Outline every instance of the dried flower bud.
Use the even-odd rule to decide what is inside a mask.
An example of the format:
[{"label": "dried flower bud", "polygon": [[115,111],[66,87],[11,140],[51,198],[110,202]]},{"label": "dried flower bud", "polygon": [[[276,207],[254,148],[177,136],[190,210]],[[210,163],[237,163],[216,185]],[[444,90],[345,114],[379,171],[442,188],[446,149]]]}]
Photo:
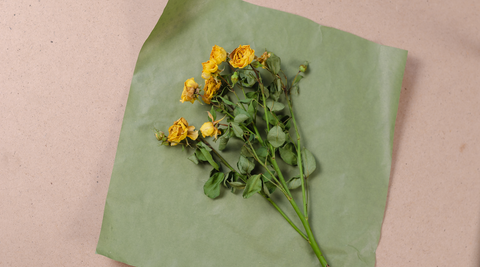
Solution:
[{"label": "dried flower bud", "polygon": [[301,72],[305,72],[307,69],[309,62],[307,61],[305,61],[304,64],[300,65],[299,70]]},{"label": "dried flower bud", "polygon": [[157,131],[155,131],[155,136],[158,141],[164,141],[166,137],[165,136],[164,132],[160,131],[155,130]]},{"label": "dried flower bud", "polygon": [[235,73],[231,76],[231,80],[233,84],[236,84],[238,81],[238,72],[233,72]]},{"label": "dried flower bud", "polygon": [[266,50],[262,55],[261,57],[257,58],[257,60],[260,64],[265,65],[265,61],[271,56],[271,53],[268,53]]}]

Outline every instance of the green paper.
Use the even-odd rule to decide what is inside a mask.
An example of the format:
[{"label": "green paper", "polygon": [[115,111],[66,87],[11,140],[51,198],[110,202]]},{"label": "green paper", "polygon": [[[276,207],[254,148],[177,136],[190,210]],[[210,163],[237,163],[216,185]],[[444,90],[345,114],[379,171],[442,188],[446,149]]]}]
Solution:
[{"label": "green paper", "polygon": [[[194,150],[160,146],[154,135],[154,127],[165,132],[178,118],[183,117],[198,130],[205,121],[211,106],[179,102],[185,80],[192,77],[201,82],[202,62],[207,61],[213,44],[221,45],[229,52],[240,45],[250,44],[259,57],[266,48],[280,57],[282,66],[288,75],[295,75],[299,66],[307,60],[310,64],[299,86],[300,94],[292,99],[303,145],[315,156],[317,169],[308,178],[310,191],[309,220],[320,247],[331,267],[373,267],[384,213],[391,163],[392,142],[396,115],[407,51],[380,45],[342,31],[319,25],[305,18],[245,3],[239,0],[177,0],[169,2],[157,24],[141,50],[134,73],[121,131],[107,199],[97,253],[134,266],[203,266],[207,267],[284,266],[321,266],[311,248],[264,198],[256,194],[247,199],[224,189],[215,201],[205,196],[203,188],[212,168],[209,164],[195,165],[188,158]],[[224,155],[233,167],[238,160],[237,140],[230,140]],[[272,196],[292,219],[296,217],[278,189]],[[301,200],[297,190],[294,197]],[[299,220],[294,220],[302,229]]]}]

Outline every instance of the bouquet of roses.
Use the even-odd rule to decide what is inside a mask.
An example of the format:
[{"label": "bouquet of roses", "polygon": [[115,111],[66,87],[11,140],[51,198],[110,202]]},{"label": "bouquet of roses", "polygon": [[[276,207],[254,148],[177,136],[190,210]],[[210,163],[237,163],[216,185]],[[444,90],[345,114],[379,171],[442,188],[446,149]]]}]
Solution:
[{"label": "bouquet of roses", "polygon": [[[203,90],[193,77],[185,81],[180,102],[203,102],[211,106],[207,120],[200,128],[200,133],[182,117],[169,127],[167,136],[161,131],[155,130],[155,136],[163,145],[188,147],[196,150],[188,159],[196,164],[207,163],[213,167],[209,178],[204,186],[204,194],[213,199],[219,196],[222,186],[232,191],[243,190],[243,197],[248,198],[255,194],[259,194],[271,203],[283,217],[311,246],[323,267],[329,267],[313,235],[308,219],[308,178],[316,168],[316,162],[312,153],[302,146],[299,131],[299,126],[295,118],[291,96],[299,91],[299,83],[308,67],[308,61],[299,66],[299,70],[290,83],[281,67],[281,59],[272,52],[266,51],[259,57],[255,56],[255,51],[248,45],[241,45],[228,54],[223,48],[216,45],[212,49],[209,60],[203,63],[202,78],[206,81]],[[280,191],[290,203],[303,226],[303,233],[273,200],[270,196],[276,191]],[[238,161],[235,169],[221,154],[233,137],[239,140],[243,143],[238,152]],[[287,180],[279,166],[281,162],[298,168],[298,175]],[[298,188],[302,193],[302,204],[299,208],[290,191]],[[213,137],[213,141],[218,143],[217,150],[207,141],[206,137]],[[283,111],[288,107],[288,112]]]}]

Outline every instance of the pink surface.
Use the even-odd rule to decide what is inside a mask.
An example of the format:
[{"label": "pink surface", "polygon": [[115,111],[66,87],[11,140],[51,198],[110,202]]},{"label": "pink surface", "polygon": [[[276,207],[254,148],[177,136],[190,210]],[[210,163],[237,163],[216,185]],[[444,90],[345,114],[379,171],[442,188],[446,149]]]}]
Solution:
[{"label": "pink surface", "polygon": [[[7,0],[0,3],[0,266],[126,266],[95,253],[118,138],[135,62],[141,47],[166,5],[166,0],[134,2],[128,1],[56,1],[52,0],[22,1]],[[480,267],[480,31],[480,2],[474,0],[442,1],[372,0],[341,1],[311,0],[298,1],[249,0],[248,2],[304,16],[320,24],[337,28],[379,43],[404,49],[409,51],[396,126],[389,194],[380,243],[377,252],[377,267],[402,266],[440,267],[445,266]]]}]

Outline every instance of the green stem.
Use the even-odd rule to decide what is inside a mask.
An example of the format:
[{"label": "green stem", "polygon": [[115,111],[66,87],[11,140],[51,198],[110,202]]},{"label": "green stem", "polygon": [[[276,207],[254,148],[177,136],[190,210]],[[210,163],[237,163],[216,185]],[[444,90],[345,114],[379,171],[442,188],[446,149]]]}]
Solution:
[{"label": "green stem", "polygon": [[262,86],[261,90],[262,94],[263,106],[265,114],[266,123],[267,127],[267,131],[270,131],[269,118],[268,109],[266,105],[266,100],[265,95],[263,89],[264,91],[264,87]]},{"label": "green stem", "polygon": [[256,124],[253,124],[253,127],[257,138],[262,145],[263,147],[265,144],[256,126]]},{"label": "green stem", "polygon": [[307,220],[308,220],[308,201],[307,203],[306,193],[305,178],[303,174],[303,166],[301,154],[301,147],[300,136],[297,125],[295,117],[293,111],[292,103],[291,102],[291,97],[290,99],[286,93],[286,100],[287,100],[292,119],[294,126],[297,138],[297,164],[299,168],[301,181],[302,193],[303,202],[304,214]]},{"label": "green stem", "polygon": [[280,182],[284,188],[287,194],[287,198],[290,202],[293,198],[286,182],[281,171],[282,170],[280,170],[275,158],[273,156],[270,160],[270,162],[272,166],[278,175],[280,180]]},{"label": "green stem", "polygon": [[281,208],[277,206],[275,202],[270,198],[265,196],[266,198],[279,212],[287,221],[308,243],[309,240],[307,236],[295,225],[281,209]]},{"label": "green stem", "polygon": [[[313,234],[310,226],[304,215],[302,213],[298,207],[294,199],[290,198],[288,199],[291,204],[297,215],[300,219],[305,229],[309,241],[308,241],[315,253],[317,257],[322,265],[322,267],[329,267],[329,266],[326,261],[322,254]],[[282,173],[281,172],[275,159],[271,158],[271,162],[274,168],[277,173],[282,184],[285,184],[285,180]],[[286,187],[286,191],[290,194],[288,187]]]},{"label": "green stem", "polygon": [[256,75],[257,79],[257,81],[261,90],[263,103],[264,113],[265,111],[267,130],[269,131],[270,129],[267,110],[266,104],[266,100],[264,92],[264,88],[265,89],[262,83],[259,75],[256,69],[251,65],[250,66]]},{"label": "green stem", "polygon": [[[224,114],[228,115],[230,118],[234,119],[234,116],[230,114],[227,110],[223,109],[221,105],[215,107],[219,107],[222,110]],[[247,127],[243,125],[240,125],[240,126],[243,130],[247,131],[251,134],[256,134],[253,132]]]},{"label": "green stem", "polygon": [[[274,174],[269,170],[265,163],[262,162],[258,157],[258,156],[255,151],[251,142],[248,142],[249,145],[251,149],[251,152],[249,149],[249,152],[253,155],[255,159],[272,177],[275,182],[274,184],[287,196],[287,194],[286,192],[283,188],[280,183],[276,178]],[[268,180],[271,182],[272,182],[270,179]]]},{"label": "green stem", "polygon": [[245,91],[244,92],[244,88],[240,83],[240,87],[243,93],[245,99],[247,99],[247,97]]},{"label": "green stem", "polygon": [[[258,193],[261,195],[269,201],[275,208],[284,218],[305,240],[309,241],[308,239],[305,235],[288,217],[279,206],[275,204],[275,203],[271,198],[267,196],[262,192],[263,193]],[[236,171],[219,153],[211,146],[209,142],[204,139],[203,137],[199,136],[199,139],[208,146],[211,148],[214,153],[221,161],[224,165],[232,171],[237,173],[242,180],[242,181],[246,183],[246,181],[245,177]]]}]

